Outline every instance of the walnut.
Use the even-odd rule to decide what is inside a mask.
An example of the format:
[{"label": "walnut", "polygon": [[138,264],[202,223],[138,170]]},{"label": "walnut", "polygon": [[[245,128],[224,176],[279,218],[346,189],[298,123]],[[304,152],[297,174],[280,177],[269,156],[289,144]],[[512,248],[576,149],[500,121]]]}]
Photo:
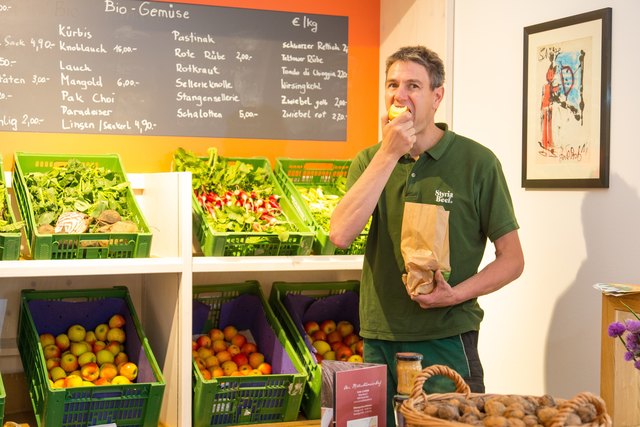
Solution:
[{"label": "walnut", "polygon": [[485,427],[509,427],[508,423],[507,418],[500,416],[493,415],[489,415],[484,419],[483,423]]},{"label": "walnut", "polygon": [[456,420],[460,417],[460,413],[458,407],[452,405],[447,403],[440,405],[437,413],[437,417],[444,420]]},{"label": "walnut", "polygon": [[523,407],[522,404],[518,403],[511,403],[513,404],[508,405],[505,410],[504,412],[504,416],[508,418],[516,418],[521,419],[525,416],[525,412]]},{"label": "walnut", "polygon": [[496,398],[493,398],[485,402],[484,411],[487,415],[491,415],[502,416],[505,410],[505,405]]},{"label": "walnut", "polygon": [[540,422],[546,426],[550,425],[551,421],[558,413],[558,409],[554,407],[545,406],[538,409],[537,413],[538,419],[539,417]]}]

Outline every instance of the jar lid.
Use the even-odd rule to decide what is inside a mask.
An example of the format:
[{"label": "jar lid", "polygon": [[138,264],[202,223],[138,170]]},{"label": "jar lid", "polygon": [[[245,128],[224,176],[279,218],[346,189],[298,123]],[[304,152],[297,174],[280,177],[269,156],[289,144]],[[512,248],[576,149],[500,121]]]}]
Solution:
[{"label": "jar lid", "polygon": [[397,353],[396,354],[396,360],[407,361],[421,361],[423,358],[422,354],[418,353],[410,352],[399,352]]},{"label": "jar lid", "polygon": [[407,395],[403,395],[397,394],[395,395],[394,395],[393,399],[395,403],[401,403],[409,398],[409,396]]}]

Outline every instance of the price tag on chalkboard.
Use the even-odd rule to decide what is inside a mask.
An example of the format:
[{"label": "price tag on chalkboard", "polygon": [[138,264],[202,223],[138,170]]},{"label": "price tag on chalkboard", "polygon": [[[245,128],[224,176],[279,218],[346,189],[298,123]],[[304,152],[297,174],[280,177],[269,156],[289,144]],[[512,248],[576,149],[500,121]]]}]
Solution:
[{"label": "price tag on chalkboard", "polygon": [[134,0],[0,0],[0,131],[219,137],[346,141],[347,106],[348,17]]}]

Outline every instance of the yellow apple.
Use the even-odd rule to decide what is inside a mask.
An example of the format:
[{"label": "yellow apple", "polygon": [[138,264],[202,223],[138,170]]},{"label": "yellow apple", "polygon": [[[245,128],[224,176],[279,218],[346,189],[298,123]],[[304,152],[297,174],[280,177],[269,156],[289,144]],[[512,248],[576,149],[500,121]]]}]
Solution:
[{"label": "yellow apple", "polygon": [[312,343],[312,345],[316,350],[319,354],[323,355],[327,352],[331,350],[331,348],[330,344],[325,341],[319,340],[317,340]]},{"label": "yellow apple", "polygon": [[96,364],[97,360],[96,354],[90,351],[87,351],[78,356],[78,363],[80,367],[92,362]]},{"label": "yellow apple", "polygon": [[86,332],[85,328],[81,325],[77,324],[73,324],[75,325],[70,326],[67,332],[67,335],[70,341],[75,342],[79,342],[84,340],[85,338]]},{"label": "yellow apple", "polygon": [[131,381],[127,378],[126,377],[121,375],[117,375],[111,380],[111,384],[113,385],[122,384],[131,384]]},{"label": "yellow apple", "polygon": [[125,333],[123,329],[119,328],[110,328],[108,332],[107,333],[107,341],[111,342],[114,341],[121,343],[125,343]]},{"label": "yellow apple", "polygon": [[104,349],[99,351],[96,355],[97,362],[100,366],[106,363],[111,363],[113,364],[115,359],[115,355],[110,351],[108,349]]},{"label": "yellow apple", "polygon": [[126,378],[131,381],[135,380],[138,374],[138,368],[136,364],[132,362],[127,362],[119,366],[118,370],[118,374],[125,377]]},{"label": "yellow apple", "polygon": [[389,109],[388,114],[389,120],[392,120],[409,109],[405,106],[403,106],[399,107],[393,104],[392,104]]},{"label": "yellow apple", "polygon": [[107,333],[110,327],[106,324],[98,324],[94,330],[94,333],[98,341],[106,341],[107,339]]},{"label": "yellow apple", "polygon": [[49,371],[52,381],[53,379],[54,383],[60,379],[64,379],[67,375],[65,371],[62,367],[58,366],[53,368],[52,368],[50,372]]},{"label": "yellow apple", "polygon": [[77,369],[79,365],[78,366],[78,361],[76,356],[74,354],[70,353],[66,353],[61,357],[60,366],[65,372],[69,373]]}]

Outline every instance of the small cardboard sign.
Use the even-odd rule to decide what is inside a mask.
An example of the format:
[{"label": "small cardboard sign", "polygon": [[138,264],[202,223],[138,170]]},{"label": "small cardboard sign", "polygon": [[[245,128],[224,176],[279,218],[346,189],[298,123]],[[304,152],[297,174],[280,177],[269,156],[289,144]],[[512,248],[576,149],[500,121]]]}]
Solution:
[{"label": "small cardboard sign", "polygon": [[323,404],[325,410],[330,409],[333,416],[331,421],[323,417],[323,427],[330,425],[337,427],[373,427],[384,426],[386,421],[387,393],[387,366],[382,364],[354,363],[326,360],[322,361],[322,371],[323,379],[322,386]]}]

